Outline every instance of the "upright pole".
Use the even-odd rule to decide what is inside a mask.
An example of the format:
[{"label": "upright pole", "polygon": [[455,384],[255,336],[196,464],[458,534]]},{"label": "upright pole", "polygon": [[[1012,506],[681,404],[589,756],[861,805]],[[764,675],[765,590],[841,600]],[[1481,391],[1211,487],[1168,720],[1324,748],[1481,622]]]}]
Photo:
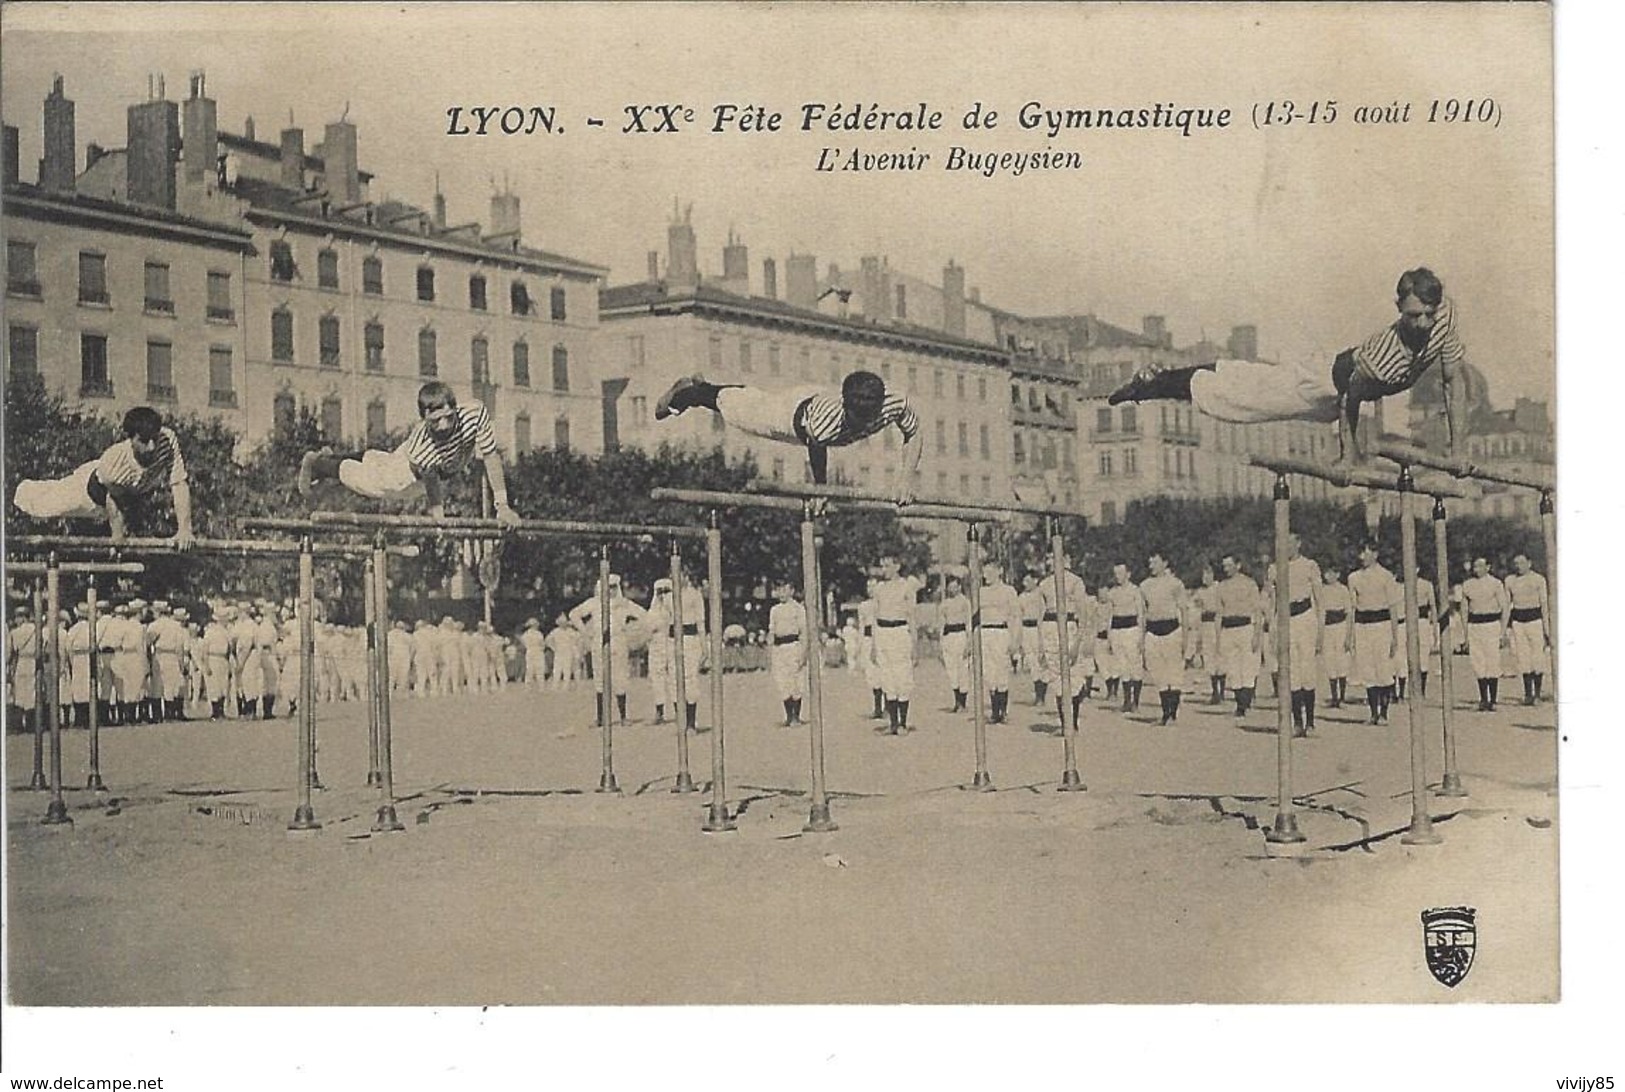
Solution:
[{"label": "upright pole", "polygon": [[314,816],[311,797],[314,778],[314,740],[315,724],[314,701],[315,690],[314,621],[314,558],[312,537],[307,533],[301,537],[298,561],[298,579],[299,589],[298,612],[301,689],[298,714],[298,766],[297,787],[298,801],[295,814],[287,829],[293,831],[314,831],[322,828]]},{"label": "upright pole", "polygon": [[[494,590],[484,582],[483,563],[476,572],[481,578],[483,619],[487,626],[493,625],[494,607]],[[490,482],[483,478],[480,490],[482,518],[489,519],[494,517],[494,499]],[[487,552],[496,552],[501,550],[501,540],[479,542],[475,543],[475,552],[481,555],[481,563],[485,560],[483,555]]]},{"label": "upright pole", "polygon": [[1400,840],[1405,844],[1437,844],[1443,840],[1432,827],[1429,810],[1422,703],[1420,699],[1420,620],[1418,616],[1417,557],[1415,523],[1415,485],[1408,466],[1402,466],[1397,485],[1401,503],[1401,559],[1406,617],[1407,676],[1412,699],[1408,704],[1411,744],[1412,817],[1410,827]]},{"label": "upright pole", "polygon": [[1557,552],[1555,522],[1555,508],[1552,490],[1542,490],[1539,507],[1543,531],[1546,578],[1548,594],[1548,611],[1547,626],[1550,638],[1551,695],[1556,702],[1558,680],[1558,657],[1559,653],[1558,624]]},{"label": "upright pole", "polygon": [[984,674],[984,654],[982,640],[981,596],[982,576],[981,551],[979,527],[975,522],[970,522],[967,529],[967,579],[969,583],[972,686],[972,705],[975,752],[975,769],[971,788],[981,791],[993,791],[994,787],[987,768],[986,724],[983,704],[986,697]]},{"label": "upright pole", "polygon": [[[375,832],[392,832],[405,830],[396,811],[393,779],[391,695],[387,687],[380,687],[377,693],[379,716],[378,736],[380,797],[375,820],[371,829]],[[375,618],[379,664],[387,664],[390,623],[388,557],[385,535],[380,531],[375,537],[373,546],[374,588],[376,595]]]},{"label": "upright pole", "polygon": [[1291,682],[1291,597],[1288,555],[1290,546],[1290,485],[1286,474],[1277,472],[1274,489],[1275,622],[1273,629],[1281,683],[1277,699],[1278,804],[1274,823],[1266,833],[1266,842],[1281,844],[1301,843],[1306,840],[1297,825],[1292,787],[1292,730],[1290,704]]},{"label": "upright pole", "polygon": [[599,574],[599,620],[600,638],[596,668],[601,685],[600,713],[601,717],[602,769],[600,784],[597,791],[601,793],[616,793],[620,791],[613,768],[612,742],[613,734],[612,710],[614,703],[614,678],[611,663],[611,646],[612,638],[609,547],[604,545],[600,547]]},{"label": "upright pole", "polygon": [[670,541],[670,578],[673,590],[672,620],[671,624],[673,648],[672,655],[675,706],[674,715],[677,731],[678,773],[672,793],[688,793],[697,791],[690,770],[687,718],[688,699],[685,676],[686,660],[684,649],[686,621],[683,615],[683,599],[684,587],[682,557],[678,539],[674,536]]},{"label": "upright pole", "polygon": [[807,646],[807,691],[812,782],[812,792],[809,818],[803,829],[809,832],[827,832],[839,829],[830,814],[825,784],[821,680],[822,660],[821,628],[819,624],[820,587],[813,502],[810,498],[804,503],[801,525],[805,635]]},{"label": "upright pole", "polygon": [[1453,645],[1450,582],[1451,578],[1448,559],[1446,506],[1442,497],[1435,497],[1432,515],[1436,562],[1436,591],[1434,610],[1437,620],[1441,665],[1439,685],[1441,692],[1444,773],[1439,796],[1462,797],[1467,795],[1457,768],[1454,728]]},{"label": "upright pole", "polygon": [[1085,787],[1077,770],[1077,721],[1072,701],[1071,660],[1071,637],[1069,619],[1072,607],[1067,603],[1065,581],[1068,563],[1059,520],[1051,515],[1048,519],[1054,572],[1060,689],[1059,702],[1062,718],[1064,761],[1065,768],[1058,790],[1064,792],[1083,791]]},{"label": "upright pole", "polygon": [[106,788],[100,770],[99,739],[100,720],[98,674],[99,668],[99,656],[96,635],[98,622],[96,577],[93,572],[87,575],[86,610],[86,621],[89,633],[88,644],[88,697],[89,769],[86,788],[92,791],[105,792]]},{"label": "upright pole", "polygon": [[28,788],[33,791],[43,791],[49,786],[44,771],[45,738],[47,730],[48,691],[45,679],[45,648],[46,634],[44,581],[36,578],[32,590],[32,603],[34,615],[34,637],[35,709],[32,776]]},{"label": "upright pole", "polygon": [[375,563],[370,553],[363,563],[363,584],[364,616],[367,650],[368,722],[368,772],[366,782],[367,788],[376,787],[381,781],[379,757],[379,687],[388,685],[387,665],[380,661],[377,622],[377,601]]},{"label": "upright pole", "polygon": [[72,820],[67,811],[62,788],[62,747],[60,713],[60,663],[61,651],[60,602],[60,562],[54,550],[48,555],[46,577],[46,607],[49,617],[46,627],[46,693],[50,735],[50,784],[52,795],[43,823],[51,825],[71,824]]},{"label": "upright pole", "polygon": [[736,826],[728,813],[726,804],[724,725],[723,631],[721,586],[722,580],[721,536],[718,512],[714,509],[710,512],[706,534],[707,554],[707,578],[709,598],[709,633],[711,670],[712,762],[712,796],[702,828],[705,832],[724,832],[734,830]]}]

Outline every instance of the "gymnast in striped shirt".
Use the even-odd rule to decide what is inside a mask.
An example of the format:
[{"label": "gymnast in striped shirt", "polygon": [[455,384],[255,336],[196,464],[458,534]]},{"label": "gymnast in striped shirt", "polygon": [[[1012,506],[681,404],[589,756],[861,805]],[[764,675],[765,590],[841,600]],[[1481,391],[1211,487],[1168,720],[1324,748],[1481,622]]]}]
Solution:
[{"label": "gymnast in striped shirt", "polygon": [[1330,370],[1312,365],[1283,366],[1254,361],[1223,360],[1201,367],[1143,371],[1109,397],[1109,404],[1165,399],[1191,402],[1205,414],[1219,420],[1248,424],[1284,420],[1338,422],[1346,458],[1362,462],[1357,435],[1361,404],[1409,390],[1427,370],[1436,365],[1441,368],[1448,435],[1452,451],[1461,432],[1458,416],[1466,401],[1453,398],[1453,387],[1465,374],[1466,353],[1456,331],[1455,314],[1440,279],[1429,269],[1420,267],[1401,274],[1396,289],[1397,320],[1335,358]]},{"label": "gymnast in striped shirt", "polygon": [[917,416],[905,397],[888,389],[882,377],[867,371],[855,371],[845,376],[839,396],[815,387],[797,387],[781,391],[769,391],[738,385],[709,383],[699,376],[679,378],[657,403],[655,418],[660,421],[693,408],[708,408],[730,424],[750,434],[782,442],[800,444],[806,448],[814,482],[827,484],[828,448],[853,444],[895,426],[904,438],[900,453],[898,503],[906,503],[912,496],[912,483],[922,455]]},{"label": "gymnast in striped shirt", "polygon": [[504,468],[486,408],[480,402],[460,407],[453,391],[444,382],[432,381],[422,386],[417,397],[420,418],[396,450],[341,453],[326,449],[306,454],[301,463],[298,486],[307,497],[323,481],[335,480],[354,493],[374,499],[408,500],[425,493],[430,514],[438,518],[444,515],[443,479],[464,472],[474,457],[480,458],[493,497],[496,519],[506,524],[516,524],[520,518],[509,504]]},{"label": "gymnast in striped shirt", "polygon": [[165,486],[170,490],[176,517],[175,543],[184,550],[193,542],[191,499],[188,473],[176,434],[152,407],[142,406],[129,409],[122,421],[123,438],[106,449],[101,456],[78,467],[73,473],[62,479],[21,481],[13,499],[23,513],[38,519],[106,519],[114,541],[126,538],[127,516]]}]

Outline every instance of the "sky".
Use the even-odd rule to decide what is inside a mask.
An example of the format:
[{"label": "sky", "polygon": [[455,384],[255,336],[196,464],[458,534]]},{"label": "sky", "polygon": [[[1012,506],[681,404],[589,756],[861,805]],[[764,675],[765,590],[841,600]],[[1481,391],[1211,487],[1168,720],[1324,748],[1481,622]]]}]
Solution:
[{"label": "sky", "polygon": [[[1553,307],[1551,63],[1544,6],[1152,6],[547,6],[439,7],[119,6],[7,5],[3,97],[6,122],[20,127],[25,178],[39,159],[40,104],[57,72],[77,105],[77,143],[125,144],[125,107],[146,97],[150,74],[163,74],[169,99],[185,99],[188,71],[203,68],[224,129],[240,132],[251,113],[260,139],[274,141],[291,114],[314,146],[325,124],[345,114],[358,126],[362,166],[377,176],[374,193],[428,205],[438,176],[452,222],[489,221],[489,193],[505,181],[521,197],[527,243],[611,267],[611,284],[643,278],[648,249],[663,249],[674,200],[692,205],[703,270],[716,270],[730,228],[748,244],[758,291],[762,258],[798,251],[851,268],[867,253],[932,282],[953,258],[988,302],[1024,314],[1089,312],[1129,328],[1159,312],[1180,344],[1256,323],[1262,356],[1282,360],[1327,358],[1393,319],[1392,287],[1402,269],[1425,263],[1446,279],[1472,359],[1489,376],[1495,402],[1553,395]],[[1158,103],[1232,111],[1230,128],[1181,134],[1168,130],[1030,132],[1017,123],[1027,102],[1055,108],[1137,108]],[[799,131],[802,104],[941,110],[943,129],[920,133]],[[562,134],[448,136],[450,107],[553,105]],[[991,177],[939,169],[955,144],[973,151],[1079,151],[1082,170]],[[929,168],[905,174],[815,171],[822,148],[932,152]],[[626,105],[677,102],[697,109],[688,132],[622,134]],[[1494,98],[1500,126],[1420,122],[1432,98]],[[718,102],[781,111],[785,128],[761,133],[705,132]],[[1254,128],[1253,104],[1337,102],[1335,122]],[[1356,107],[1411,102],[1410,124],[1357,125]],[[994,131],[962,129],[964,114],[976,102],[1001,114]]]}]

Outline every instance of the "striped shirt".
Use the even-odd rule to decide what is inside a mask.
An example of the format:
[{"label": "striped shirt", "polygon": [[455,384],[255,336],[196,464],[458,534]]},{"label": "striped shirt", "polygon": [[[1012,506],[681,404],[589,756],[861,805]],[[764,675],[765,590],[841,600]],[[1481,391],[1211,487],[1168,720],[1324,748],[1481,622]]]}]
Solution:
[{"label": "striped shirt", "polygon": [[96,468],[96,476],[104,486],[126,488],[141,496],[149,495],[166,482],[172,488],[188,481],[188,474],[176,435],[169,427],[163,427],[160,431],[154,455],[149,465],[142,465],[136,458],[131,440],[126,438],[109,447],[101,456]]},{"label": "striped shirt", "polygon": [[895,423],[906,441],[912,440],[919,431],[918,419],[905,397],[887,390],[879,415],[870,422],[859,424],[849,419],[839,397],[821,393],[812,395],[799,406],[795,418],[797,430],[808,444],[829,447],[850,445],[882,431]]},{"label": "striped shirt", "polygon": [[1419,351],[1414,351],[1400,338],[1398,321],[1369,338],[1354,350],[1357,373],[1377,382],[1390,394],[1409,389],[1424,372],[1436,363],[1452,367],[1465,360],[1466,352],[1455,330],[1453,304],[1446,298],[1441,301],[1426,342]]},{"label": "striped shirt", "polygon": [[487,410],[481,403],[457,406],[456,428],[446,439],[438,439],[432,434],[426,420],[417,421],[396,451],[406,456],[414,473],[421,477],[426,471],[438,474],[459,473],[465,468],[472,455],[484,457],[497,453],[497,446]]}]

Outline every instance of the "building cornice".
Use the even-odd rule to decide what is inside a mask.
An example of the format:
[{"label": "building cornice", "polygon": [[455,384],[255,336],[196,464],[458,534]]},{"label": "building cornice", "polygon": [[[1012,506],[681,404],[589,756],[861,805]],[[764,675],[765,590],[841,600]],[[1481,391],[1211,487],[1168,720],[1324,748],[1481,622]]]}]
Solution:
[{"label": "building cornice", "polygon": [[21,187],[8,186],[5,191],[4,206],[5,215],[148,238],[157,238],[253,254],[255,250],[250,232],[221,224],[213,224],[163,210],[149,209],[138,205],[107,202],[77,195],[61,195],[29,191]]}]

